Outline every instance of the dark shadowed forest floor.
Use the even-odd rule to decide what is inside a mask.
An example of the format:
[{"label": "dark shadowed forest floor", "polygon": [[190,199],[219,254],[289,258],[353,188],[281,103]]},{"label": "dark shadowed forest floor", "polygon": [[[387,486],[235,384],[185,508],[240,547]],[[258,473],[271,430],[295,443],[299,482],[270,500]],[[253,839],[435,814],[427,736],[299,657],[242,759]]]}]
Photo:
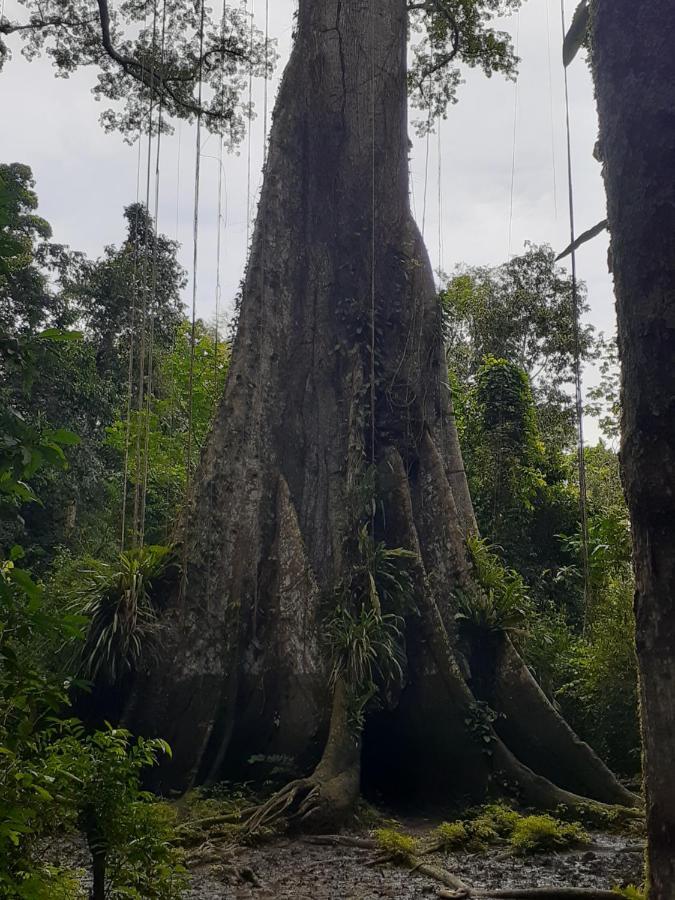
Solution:
[{"label": "dark shadowed forest floor", "polygon": [[[391,862],[378,862],[374,850],[318,844],[311,838],[281,837],[257,846],[204,845],[206,862],[190,866],[185,900],[382,900],[420,900],[437,897],[444,885],[419,872]],[[423,862],[453,874],[474,888],[506,888],[563,887],[611,889],[640,883],[643,879],[643,840],[635,834],[612,834],[592,832],[589,844],[574,850],[522,856],[515,855],[503,846],[477,853],[441,851],[424,855]],[[79,869],[82,874],[82,888],[89,890],[89,856],[83,839],[74,836],[49,843],[45,850],[45,862]],[[408,835],[424,839],[439,822],[420,818],[399,820]],[[367,830],[342,833],[348,839],[370,837]]]},{"label": "dark shadowed forest floor", "polygon": [[[435,897],[441,885],[431,879],[392,864],[372,865],[372,851],[348,847],[319,846],[301,840],[284,838],[256,848],[238,848],[233,856],[223,862],[193,869],[188,897],[192,900],[312,900],[369,900],[379,898],[402,900]],[[425,859],[453,873],[475,887],[493,888],[548,886],[563,886],[609,888],[641,882],[642,876],[642,852],[634,837],[594,834],[590,846],[572,852],[544,854],[528,857],[516,857],[501,849],[478,853],[439,853]],[[409,832],[428,830],[432,823],[425,823],[425,828],[406,826]]]}]

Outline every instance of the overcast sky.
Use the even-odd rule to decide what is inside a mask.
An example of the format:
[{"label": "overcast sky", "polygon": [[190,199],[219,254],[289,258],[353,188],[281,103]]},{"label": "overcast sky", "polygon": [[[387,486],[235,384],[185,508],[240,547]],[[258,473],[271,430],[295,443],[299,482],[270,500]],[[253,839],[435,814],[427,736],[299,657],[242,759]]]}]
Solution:
[{"label": "overcast sky", "polygon": [[[569,236],[559,0],[527,0],[521,12],[504,23],[514,36],[522,62],[518,84],[469,72],[459,97],[427,150],[426,141],[415,140],[412,161],[413,206],[420,226],[424,217],[425,235],[434,267],[451,271],[457,263],[498,264],[522,250],[525,240],[565,247]],[[36,178],[41,214],[52,223],[55,239],[96,257],[108,243],[119,243],[124,234],[121,208],[136,199],[137,148],[128,147],[118,135],[104,134],[97,121],[102,108],[89,93],[96,77],[92,70],[79,71],[68,80],[55,79],[47,60],[27,63],[17,51],[0,76],[1,131],[0,161],[29,163]],[[577,228],[578,233],[605,217],[605,199],[599,166],[592,154],[598,128],[589,69],[580,57],[569,70]],[[162,143],[159,217],[159,229],[182,243],[181,258],[186,268],[191,269],[195,129],[186,125]],[[229,309],[243,272],[246,250],[247,214],[247,143],[238,154],[224,157],[225,199],[222,221],[222,303]],[[218,139],[203,137],[198,282],[198,313],[208,319],[214,312],[216,270]],[[588,283],[591,323],[612,334],[615,317],[611,280],[607,272],[607,238],[602,235],[578,253],[579,275]],[[278,73],[269,90],[272,97],[290,48],[294,0],[270,0],[270,33],[277,38],[281,56]],[[263,145],[262,88],[256,85],[258,116],[252,128],[253,187],[259,190]],[[22,19],[26,13],[15,0],[4,0],[6,17]],[[263,26],[264,0],[255,1],[257,25]],[[515,130],[515,166],[511,228],[511,193]],[[589,385],[597,377],[591,369],[586,374]],[[575,4],[567,0],[568,21]],[[589,422],[592,439],[597,433]]]}]

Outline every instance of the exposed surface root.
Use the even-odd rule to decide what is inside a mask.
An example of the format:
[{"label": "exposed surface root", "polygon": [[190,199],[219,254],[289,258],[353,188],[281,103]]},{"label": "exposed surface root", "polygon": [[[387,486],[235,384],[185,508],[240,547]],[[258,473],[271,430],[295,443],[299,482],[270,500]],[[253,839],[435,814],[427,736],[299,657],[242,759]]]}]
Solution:
[{"label": "exposed surface root", "polygon": [[443,884],[452,889],[450,896],[460,898],[472,896],[470,888],[462,882],[459,878],[448,871],[440,867],[425,863],[419,863],[412,866],[415,871]]},{"label": "exposed surface root", "polygon": [[348,835],[316,835],[314,836],[309,836],[304,839],[306,843],[328,846],[343,846],[352,847],[365,850],[378,850],[378,844],[374,839],[364,838]]},{"label": "exposed surface root", "polygon": [[[462,576],[451,534],[445,534],[453,520],[452,496],[438,473],[437,451],[430,447],[421,458],[417,501],[400,454],[392,447],[387,452],[379,474],[388,527],[400,545],[413,551],[420,561],[415,573],[416,597],[429,653],[443,687],[448,711],[456,717],[458,730],[475,716],[476,700],[459,665],[452,630],[453,616],[451,586]],[[569,767],[582,769],[586,777],[578,780],[582,788],[594,781],[603,788],[595,791],[596,799],[638,807],[640,800],[623,788],[587,745],[580,741],[550,705],[508,639],[502,659],[512,682],[520,686],[518,696],[505,693],[501,704],[520,728],[514,730],[514,743],[518,748],[521,734],[531,735],[531,744],[541,745],[540,752],[515,754],[491,724],[486,724],[481,737],[490,744],[490,756],[481,752],[479,743],[465,726],[463,739],[475,748],[474,771],[483,773],[484,788],[495,778],[515,789],[524,805],[553,810],[562,805],[581,812],[593,802],[587,797],[558,785],[558,777],[565,774],[563,763],[542,765],[553,753]],[[427,674],[431,661],[427,658],[419,672],[411,662],[419,696],[437,689]],[[447,564],[449,559],[455,562],[454,567]],[[574,779],[560,779],[570,784]],[[456,733],[455,743],[462,738]]]},{"label": "exposed surface root", "polygon": [[302,822],[315,809],[317,797],[320,792],[320,786],[311,778],[291,782],[254,810],[247,816],[243,816],[242,825],[243,834],[253,835],[273,826],[283,819],[288,821],[295,820]]},{"label": "exposed surface root", "polygon": [[437,896],[451,900],[471,900],[471,898],[486,898],[486,900],[617,900],[618,894],[613,891],[589,888],[542,887],[538,888],[475,890],[468,893],[464,890],[440,890]]},{"label": "exposed surface root", "polygon": [[242,834],[252,836],[264,830],[276,827],[283,821],[290,827],[312,831],[333,831],[345,823],[352,814],[359,795],[361,742],[360,735],[355,734],[349,723],[348,704],[348,691],[341,680],[335,685],[329,733],[322,758],[311,776],[291,782],[258,807],[242,817]]},{"label": "exposed surface root", "polygon": [[549,701],[525,664],[508,636],[504,636],[497,651],[494,692],[489,701],[499,715],[496,727],[503,740],[524,764],[574,794],[586,796],[603,803],[639,808],[643,805],[641,798],[626,789],[593,750],[575,734],[568,724]]},{"label": "exposed surface root", "polygon": [[223,825],[236,825],[257,809],[257,807],[250,807],[241,811],[216,814],[199,819],[193,819],[178,825],[176,831],[180,838],[183,835],[192,833],[196,830],[208,830]]},{"label": "exposed surface root", "polygon": [[450,890],[440,890],[438,896],[455,900],[478,900],[478,898],[492,898],[492,900],[616,900],[617,894],[613,891],[591,888],[553,887],[495,889],[487,889],[475,888],[466,884],[457,876],[441,867],[411,859],[410,864],[411,870],[428,877],[444,885]]}]

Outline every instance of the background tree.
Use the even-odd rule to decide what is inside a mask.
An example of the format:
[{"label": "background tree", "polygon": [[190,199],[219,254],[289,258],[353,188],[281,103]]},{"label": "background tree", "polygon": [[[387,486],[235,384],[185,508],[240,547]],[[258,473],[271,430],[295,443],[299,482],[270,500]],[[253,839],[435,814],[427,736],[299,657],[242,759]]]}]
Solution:
[{"label": "background tree", "polygon": [[[187,450],[189,444],[191,455],[189,465],[195,468],[213,420],[214,413],[222,396],[229,366],[229,345],[217,340],[213,329],[200,320],[195,323],[194,356],[192,350],[192,326],[187,320],[182,320],[173,337],[172,346],[157,353],[152,395],[148,408],[142,412],[132,411],[128,438],[126,411],[122,411],[108,429],[106,444],[116,451],[118,470],[122,468],[127,440],[134,446],[138,434],[148,427],[148,473],[146,511],[146,538],[151,543],[166,543],[173,533],[175,516],[185,500],[188,467]],[[145,477],[133,453],[129,462],[129,481],[132,489]]]},{"label": "background tree", "polygon": [[[569,387],[573,384],[576,347],[574,336],[574,309],[571,277],[555,261],[555,253],[549,246],[529,245],[525,253],[495,268],[480,267],[462,268],[450,281],[441,298],[447,313],[448,362],[462,385],[472,381],[486,356],[507,359],[526,373],[537,405],[539,422],[543,439],[554,447],[569,446],[574,440],[574,410]],[[595,344],[592,326],[583,326],[580,335],[580,349],[582,361],[591,357]],[[588,310],[583,283],[579,288],[581,314]]]},{"label": "background tree", "polygon": [[[139,772],[168,749],[161,741],[139,742],[130,747],[130,735],[117,731],[87,733],[81,724],[69,717],[68,687],[76,683],[63,647],[81,638],[86,618],[64,611],[26,566],[26,555],[20,544],[6,545],[4,533],[0,538],[0,785],[0,893],[10,900],[81,895],[78,876],[66,866],[49,865],[44,858],[44,841],[80,826],[89,837],[95,897],[104,897],[106,888],[146,896],[149,889],[170,899],[181,895],[182,877],[169,818],[139,790]],[[63,428],[51,429],[42,418],[27,419],[16,411],[7,376],[29,390],[44,376],[49,358],[73,337],[53,327],[34,334],[2,337],[0,367],[3,377],[0,398],[0,517],[11,522],[30,504],[39,503],[34,486],[42,469],[67,470],[67,456],[79,442],[77,436]],[[32,248],[12,231],[11,188],[0,180],[0,272],[4,279],[33,264]]]},{"label": "background tree", "polygon": [[487,356],[470,383],[462,387],[455,377],[456,413],[468,480],[480,533],[500,548],[506,564],[521,573],[540,603],[552,602],[578,619],[582,614],[583,592],[576,588],[572,593],[556,579],[559,569],[577,563],[578,553],[563,545],[560,535],[576,533],[578,523],[579,499],[574,477],[574,459],[545,438],[539,422],[539,410],[533,398],[527,374],[512,362]]},{"label": "background tree", "polygon": [[[575,461],[570,451],[576,446],[575,411],[572,394],[576,348],[571,277],[557,263],[549,246],[528,245],[525,253],[496,268],[460,268],[440,297],[444,308],[448,360],[465,462],[480,531],[502,548],[507,564],[522,573],[539,602],[563,608],[577,621],[583,617],[583,591],[557,579],[559,570],[577,564],[577,554],[559,536],[575,534],[580,510]],[[580,351],[587,360],[597,344],[591,326],[582,329]],[[610,371],[605,387],[610,388]]]},{"label": "background tree", "polygon": [[[448,356],[456,414],[467,474],[480,532],[493,543],[493,552],[524,579],[528,601],[520,628],[526,635],[521,648],[547,693],[559,704],[574,730],[622,772],[634,773],[639,766],[635,664],[632,643],[634,632],[630,599],[634,584],[630,567],[631,540],[616,451],[602,443],[586,448],[589,529],[590,591],[586,596],[583,573],[573,412],[569,388],[574,357],[569,279],[555,266],[551,250],[530,248],[523,258],[529,289],[523,292],[523,279],[504,278],[484,269],[480,282],[456,275],[442,299],[447,316]],[[612,437],[617,403],[618,378],[611,343],[586,333],[587,342],[602,354],[602,377],[585,412],[600,417],[604,433]],[[519,365],[539,374],[545,397],[534,398],[527,373]],[[480,355],[489,347],[503,348],[516,362]],[[559,349],[550,362],[541,347],[543,342]],[[521,351],[530,343],[539,360],[528,359]],[[561,298],[552,287],[557,283],[563,286]]]},{"label": "background tree", "polygon": [[102,258],[94,261],[85,260],[63,283],[64,296],[77,311],[79,321],[87,336],[97,347],[97,366],[101,372],[113,373],[120,384],[127,381],[129,349],[134,338],[140,342],[144,304],[147,310],[148,339],[152,334],[153,350],[164,351],[172,347],[176,332],[184,317],[182,291],[186,285],[186,274],[178,260],[179,243],[156,232],[153,220],[143,205],[135,202],[124,209],[127,234],[120,247],[106,247]]},{"label": "background tree", "polygon": [[34,336],[37,331],[47,327],[68,328],[74,319],[50,283],[78,262],[78,257],[71,257],[64,248],[50,242],[52,231],[49,223],[35,213],[38,201],[31,169],[23,163],[0,164],[0,189],[2,193],[2,232],[5,240],[14,243],[14,250],[0,276],[0,327],[7,337]]},{"label": "background tree", "polygon": [[[51,59],[59,76],[66,77],[81,67],[93,66],[98,73],[93,95],[113,103],[100,116],[105,130],[117,129],[132,138],[148,127],[148,108],[161,103],[164,112],[162,129],[169,130],[171,117],[193,120],[199,114],[206,128],[222,133],[232,147],[242,140],[249,108],[242,99],[251,70],[255,77],[271,70],[276,58],[273,44],[266,45],[260,30],[251,26],[245,7],[229,4],[220,22],[213,17],[210,7],[181,0],[145,0],[115,4],[102,0],[20,0],[26,12],[24,19],[14,22],[5,17],[0,20],[0,67],[12,58],[7,38],[15,36],[23,41],[22,54],[30,61],[45,53]],[[202,95],[209,98],[199,104],[199,81],[207,86]]]},{"label": "background tree", "polygon": [[595,352],[599,360],[600,382],[588,390],[586,408],[587,414],[594,416],[598,419],[603,437],[616,447],[620,434],[620,417],[621,413],[620,394],[620,367],[616,337],[607,339],[601,334],[596,344]]},{"label": "background tree", "polygon": [[[126,207],[127,239],[118,247],[107,247],[101,260],[92,260],[50,241],[50,226],[35,214],[37,202],[30,168],[17,164],[0,168],[7,191],[5,234],[21,248],[8,273],[0,275],[0,313],[4,354],[4,401],[27,422],[38,428],[65,428],[79,435],[80,441],[71,453],[68,471],[43,470],[35,482],[42,502],[25,507],[22,518],[6,526],[5,541],[22,540],[32,565],[48,566],[58,548],[107,555],[117,546],[124,461],[111,442],[108,430],[126,418],[128,405],[137,410],[143,303],[147,307],[144,387],[148,387],[149,358],[152,353],[158,376],[152,392],[153,404],[176,394],[176,411],[184,420],[187,386],[177,372],[163,378],[163,369],[170,365],[188,367],[192,349],[186,339],[181,293],[186,277],[177,260],[177,243],[155,233],[153,222],[141,205]],[[164,538],[168,519],[174,513],[181,489],[179,477],[172,491],[156,497],[159,506],[153,514],[156,527]],[[26,380],[24,365],[12,365],[12,352],[20,341],[24,358],[27,352],[40,353],[40,378]],[[198,375],[211,371],[203,359],[211,348],[205,335],[197,347]],[[184,471],[184,430],[174,438],[175,464]],[[202,402],[194,419],[198,423],[212,414]],[[58,339],[49,341],[50,353],[42,352],[45,338],[60,330]],[[129,384],[129,356],[132,346],[135,355]],[[166,431],[168,422],[155,423]]]}]

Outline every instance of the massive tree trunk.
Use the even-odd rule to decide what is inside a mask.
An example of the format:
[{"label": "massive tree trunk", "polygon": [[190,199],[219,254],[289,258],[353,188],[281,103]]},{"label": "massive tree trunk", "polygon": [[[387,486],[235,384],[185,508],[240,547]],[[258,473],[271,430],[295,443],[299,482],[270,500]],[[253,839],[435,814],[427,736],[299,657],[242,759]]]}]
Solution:
[{"label": "massive tree trunk", "polygon": [[600,148],[603,160],[618,318],[619,347],[622,364],[622,471],[632,523],[636,580],[635,600],[649,841],[648,874],[650,900],[675,899],[675,571],[675,53],[675,16],[671,0],[636,4],[627,0],[595,0],[592,10],[594,71],[600,124]]},{"label": "massive tree trunk", "polygon": [[[324,754],[312,775],[278,798],[257,819],[279,809],[313,815],[323,823],[346,811],[358,792],[361,737],[349,725],[343,686],[330,692],[330,658],[322,634],[336,583],[349,576],[358,517],[367,493],[377,540],[414,550],[415,610],[407,624],[408,680],[394,709],[382,710],[365,730],[366,780],[388,769],[392,783],[437,791],[442,782],[447,800],[475,800],[494,782],[509,782],[529,803],[575,803],[580,799],[533,772],[513,756],[482,714],[455,634],[453,592],[470,578],[464,539],[475,527],[448,391],[440,314],[430,264],[409,208],[406,76],[406,6],[404,0],[300,0],[296,42],[279,92],[257,222],[226,393],[200,466],[187,519],[183,589],[168,600],[162,650],[140,676],[126,718],[132,728],[165,736],[173,747],[173,761],[161,771],[159,787],[184,787],[196,779],[233,771],[252,754],[288,754],[306,771]],[[556,714],[520,671],[520,684],[526,685],[526,707],[513,698],[508,712],[529,718],[519,730],[538,734],[539,761],[551,749],[577,777],[571,788],[610,802],[634,803],[587,746],[550,723]],[[376,472],[377,496],[368,495]]]}]

